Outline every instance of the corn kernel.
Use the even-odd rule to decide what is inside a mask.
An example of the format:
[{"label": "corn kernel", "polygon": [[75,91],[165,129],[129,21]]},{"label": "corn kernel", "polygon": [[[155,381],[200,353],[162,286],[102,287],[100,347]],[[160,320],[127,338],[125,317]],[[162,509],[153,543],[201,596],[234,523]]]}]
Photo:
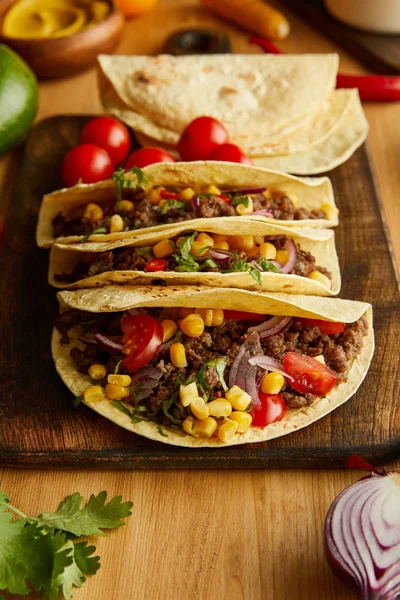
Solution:
[{"label": "corn kernel", "polygon": [[219,196],[221,193],[220,189],[218,188],[214,185],[210,185],[206,188],[205,192],[206,194],[210,194]]},{"label": "corn kernel", "polygon": [[336,206],[326,203],[320,207],[320,210],[324,212],[327,219],[330,220],[334,220],[337,216],[339,212],[338,208]]},{"label": "corn kernel", "polygon": [[183,430],[187,433],[191,435],[193,435],[193,427],[195,422],[195,418],[193,416],[189,416],[183,421],[182,426]]},{"label": "corn kernel", "polygon": [[188,366],[186,356],[185,347],[180,343],[176,343],[171,345],[170,350],[170,358],[173,365],[177,368],[184,368]]},{"label": "corn kernel", "polygon": [[189,188],[186,188],[179,193],[179,198],[184,201],[188,201],[192,199],[195,195],[196,194],[194,190],[192,188],[188,187]]},{"label": "corn kernel", "polygon": [[269,242],[265,242],[260,244],[260,253],[262,257],[268,260],[274,260],[276,257],[277,252],[275,246]]},{"label": "corn kernel", "polygon": [[241,236],[235,236],[235,238],[238,249],[247,251],[253,249],[255,245],[254,238],[254,236],[250,235],[245,235]]},{"label": "corn kernel", "polygon": [[191,411],[197,419],[203,420],[207,418],[209,415],[209,408],[204,399],[198,396],[198,397],[193,400],[190,404],[190,407]]},{"label": "corn kernel", "polygon": [[213,436],[218,438],[218,432],[221,426],[224,424],[225,420],[224,418],[219,418],[221,419],[215,418],[216,424],[216,429],[213,435]]},{"label": "corn kernel", "polygon": [[218,436],[221,441],[225,443],[231,441],[238,429],[238,423],[234,421],[227,419],[225,423],[221,425],[218,431]]},{"label": "corn kernel", "polygon": [[124,222],[122,218],[119,214],[114,214],[111,218],[110,220],[109,227],[111,233],[123,231],[124,227]]},{"label": "corn kernel", "polygon": [[100,386],[88,386],[83,393],[85,403],[86,402],[95,402],[100,401],[105,399],[105,394],[103,390]]},{"label": "corn kernel", "polygon": [[284,266],[288,260],[289,255],[288,251],[284,250],[278,250],[276,253],[276,255],[275,260],[279,262],[282,266]]},{"label": "corn kernel", "polygon": [[84,222],[93,223],[103,218],[104,214],[102,208],[96,204],[94,203],[89,203],[86,207],[82,219]]},{"label": "corn kernel", "polygon": [[107,397],[113,400],[121,400],[128,397],[130,394],[130,390],[126,387],[120,385],[116,385],[109,383],[108,383],[105,388],[105,393]]},{"label": "corn kernel", "polygon": [[213,246],[214,244],[214,240],[211,236],[206,233],[202,232],[195,238],[195,242],[203,242],[203,246]]},{"label": "corn kernel", "polygon": [[225,241],[219,241],[221,242],[216,242],[213,247],[214,249],[218,249],[229,250],[230,248],[229,243]]},{"label": "corn kernel", "polygon": [[317,270],[313,270],[308,276],[309,278],[319,282],[323,285],[329,289],[331,288],[331,282],[328,277],[323,274]]},{"label": "corn kernel", "polygon": [[199,395],[197,387],[196,382],[193,382],[187,385],[180,385],[180,401],[183,407],[190,406],[191,402],[197,399]]},{"label": "corn kernel", "polygon": [[134,203],[128,200],[121,200],[119,203],[119,210],[121,211],[128,212],[132,212],[134,209]]},{"label": "corn kernel", "polygon": [[177,330],[177,325],[175,321],[168,319],[166,319],[161,322],[161,325],[163,329],[163,343],[167,342],[168,341],[174,336]]},{"label": "corn kernel", "polygon": [[126,387],[131,385],[131,378],[129,375],[115,374],[109,374],[107,378],[107,382],[116,386],[122,386]]},{"label": "corn kernel", "polygon": [[272,196],[270,189],[267,188],[263,193],[262,191],[263,196],[267,199],[270,199]]},{"label": "corn kernel", "polygon": [[247,203],[245,204],[238,204],[236,207],[236,212],[241,216],[252,214],[254,209],[253,208],[253,202],[251,198],[249,198]]},{"label": "corn kernel", "polygon": [[154,187],[150,192],[149,191],[148,198],[150,203],[154,205],[159,204],[161,198],[160,193],[163,188]]},{"label": "corn kernel", "polygon": [[241,411],[245,410],[249,405],[251,401],[251,398],[249,394],[235,385],[226,393],[226,398],[232,405],[233,409]]},{"label": "corn kernel", "polygon": [[250,427],[252,420],[252,416],[248,413],[239,411],[235,411],[230,415],[229,419],[235,421],[238,425],[237,433],[246,433]]},{"label": "corn kernel", "polygon": [[211,326],[213,321],[213,310],[211,309],[200,309],[196,308],[195,313],[200,315],[202,318],[206,326]]},{"label": "corn kernel", "polygon": [[285,382],[284,376],[277,372],[273,372],[266,374],[263,378],[261,385],[261,391],[266,394],[279,394]]},{"label": "corn kernel", "polygon": [[222,309],[213,309],[213,316],[211,325],[215,327],[216,326],[218,326],[222,324],[224,320],[224,313]]},{"label": "corn kernel", "polygon": [[210,415],[218,418],[227,417],[232,413],[232,406],[228,400],[222,398],[218,399],[212,401],[208,403]]},{"label": "corn kernel", "polygon": [[100,364],[94,364],[89,367],[88,372],[89,376],[94,380],[99,380],[103,379],[106,375],[106,369],[104,365]]},{"label": "corn kernel", "polygon": [[168,238],[157,243],[153,248],[153,252],[156,258],[164,258],[170,256],[174,251],[174,249]]},{"label": "corn kernel", "polygon": [[217,426],[217,422],[210,416],[205,419],[201,420],[195,420],[193,427],[193,435],[196,437],[211,437],[216,430]]},{"label": "corn kernel", "polygon": [[322,354],[314,357],[313,357],[314,359],[323,364],[327,364],[325,362],[324,356]]},{"label": "corn kernel", "polygon": [[230,236],[223,234],[213,234],[214,244],[221,242],[229,242],[232,236]]},{"label": "corn kernel", "polygon": [[191,248],[190,253],[197,258],[198,258],[202,257],[206,255],[208,251],[208,244],[202,241],[194,241]]},{"label": "corn kernel", "polygon": [[183,332],[190,337],[196,338],[201,336],[203,334],[205,325],[202,317],[198,314],[191,314],[186,317],[180,322],[180,327]]}]

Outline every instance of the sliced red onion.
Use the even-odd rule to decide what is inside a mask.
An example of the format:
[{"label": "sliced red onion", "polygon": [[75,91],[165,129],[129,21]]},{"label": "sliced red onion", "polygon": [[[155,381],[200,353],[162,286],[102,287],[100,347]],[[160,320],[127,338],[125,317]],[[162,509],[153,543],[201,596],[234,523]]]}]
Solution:
[{"label": "sliced red onion", "polygon": [[257,367],[249,364],[249,361],[247,367],[245,374],[245,391],[251,396],[253,405],[259,405],[260,403],[257,385],[256,379]]},{"label": "sliced red onion", "polygon": [[191,203],[191,205],[193,210],[198,210],[196,209],[200,208],[201,201],[198,195],[196,195],[192,198]]},{"label": "sliced red onion", "polygon": [[94,336],[97,341],[101,347],[112,354],[116,354],[121,352],[123,348],[122,344],[117,343],[109,338],[98,333]]},{"label": "sliced red onion", "polygon": [[288,259],[285,265],[280,265],[282,272],[286,274],[290,273],[294,269],[297,259],[297,251],[295,242],[291,239],[287,239],[284,244],[283,249],[288,252]]},{"label": "sliced red onion", "polygon": [[267,188],[268,187],[247,187],[249,188],[244,188],[232,190],[227,189],[223,190],[222,189],[222,193],[237,194],[255,194],[264,192]]},{"label": "sliced red onion", "polygon": [[229,260],[233,253],[232,252],[228,250],[209,248],[208,251],[209,256],[213,259],[220,262],[226,262]]},{"label": "sliced red onion", "polygon": [[250,358],[249,363],[250,365],[260,367],[268,371],[280,372],[284,377],[290,381],[294,381],[292,377],[284,371],[283,364],[276,360],[268,356],[262,355],[261,356],[257,356]]},{"label": "sliced red onion", "polygon": [[236,384],[237,374],[238,374],[239,366],[241,362],[243,356],[248,349],[249,345],[257,344],[259,337],[257,332],[249,332],[250,334],[240,348],[233,363],[232,364],[229,376],[229,388]]},{"label": "sliced red onion", "polygon": [[78,338],[79,340],[87,345],[98,345],[98,343],[94,336],[94,334],[84,334]]},{"label": "sliced red onion", "polygon": [[335,500],[329,510],[325,524],[325,548],[328,561],[336,573],[353,579],[360,589],[361,600],[394,600],[400,593],[400,472],[382,473],[376,472],[346,488]]},{"label": "sliced red onion", "polygon": [[251,261],[251,264],[261,272],[265,272],[264,271],[260,265],[258,264],[256,260],[252,260],[254,261]]},{"label": "sliced red onion", "polygon": [[271,210],[267,209],[262,209],[255,211],[250,214],[255,215],[257,215],[264,216],[268,218],[275,218],[273,213]]},{"label": "sliced red onion", "polygon": [[260,403],[256,382],[256,368],[249,364],[249,360],[251,356],[249,349],[257,345],[259,341],[259,337],[257,332],[252,332],[247,338],[240,348],[238,353],[231,367],[229,378],[229,387],[236,385],[241,389],[247,392],[251,396],[253,405],[259,405]]},{"label": "sliced red onion", "polygon": [[246,331],[249,333],[257,332],[260,338],[265,338],[275,334],[279,332],[285,328],[290,322],[292,318],[288,317],[275,316],[260,324],[256,326],[251,327]]}]

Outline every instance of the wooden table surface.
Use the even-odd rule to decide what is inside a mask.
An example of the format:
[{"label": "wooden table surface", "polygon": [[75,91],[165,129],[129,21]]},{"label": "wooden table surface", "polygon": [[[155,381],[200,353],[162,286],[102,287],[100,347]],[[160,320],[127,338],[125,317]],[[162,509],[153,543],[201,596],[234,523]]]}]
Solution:
[{"label": "wooden table surface", "polygon": [[[102,567],[96,576],[90,578],[75,595],[76,599],[99,600],[176,600],[206,599],[211,600],[261,599],[276,600],[349,600],[357,598],[357,593],[332,575],[323,556],[323,528],[325,515],[334,497],[346,486],[360,478],[360,472],[315,470],[237,471],[138,472],[120,471],[49,471],[0,469],[0,486],[24,512],[35,515],[44,510],[53,510],[66,495],[79,490],[86,497],[105,488],[111,496],[118,494],[134,502],[133,514],[125,526],[96,541]],[[398,264],[400,264],[400,171],[399,167],[400,137],[400,108],[398,104],[369,104],[364,107],[371,127],[368,141]],[[259,50],[247,43],[247,34],[216,20],[200,8],[196,0],[163,0],[156,11],[127,23],[118,52],[129,54],[153,54],[159,52],[168,34],[176,29],[194,25],[218,25],[232,34],[234,52],[255,52]],[[41,83],[38,119],[55,114],[101,112],[97,95],[94,70],[71,79]],[[339,52],[343,72],[364,72],[357,63],[330,42],[286,10],[292,26],[290,38],[279,45],[286,52]],[[11,154],[0,159],[0,216],[5,214],[18,156]]]}]

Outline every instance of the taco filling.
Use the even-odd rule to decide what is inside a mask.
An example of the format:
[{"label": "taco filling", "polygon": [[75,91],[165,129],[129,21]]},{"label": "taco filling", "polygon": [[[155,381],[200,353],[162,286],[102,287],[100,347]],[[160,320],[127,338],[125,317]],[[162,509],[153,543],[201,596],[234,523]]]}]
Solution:
[{"label": "taco filling", "polygon": [[250,427],[263,428],[284,418],[287,408],[298,408],[308,406],[327,394],[338,384],[346,380],[353,361],[361,352],[368,325],[364,316],[349,324],[307,318],[275,316],[221,309],[159,308],[141,309],[119,313],[96,313],[70,310],[57,317],[56,327],[61,334],[61,345],[72,343],[70,354],[77,372],[89,375],[93,383],[84,390],[81,399],[88,403],[107,400],[136,423],[143,420],[155,422],[161,432],[163,426],[177,428],[194,437],[216,437],[227,444],[237,434],[246,433]]},{"label": "taco filling", "polygon": [[195,231],[186,235],[163,240],[151,246],[136,247],[130,246],[97,253],[87,253],[70,273],[55,274],[55,281],[70,283],[111,271],[136,271],[160,273],[167,271],[182,272],[217,272],[221,273],[248,272],[258,284],[262,285],[261,275],[265,272],[271,272],[279,274],[293,274],[318,280],[330,289],[332,274],[328,269],[317,265],[315,257],[309,252],[302,249],[300,244],[287,236],[276,236],[230,235],[199,233]]},{"label": "taco filling", "polygon": [[200,218],[207,218],[258,215],[273,219],[284,220],[329,219],[332,205],[323,205],[317,210],[309,210],[303,207],[296,207],[296,200],[279,191],[270,190],[265,187],[233,190],[221,190],[212,184],[201,190],[185,188],[155,186],[146,190],[139,185],[133,188],[117,186],[117,200],[113,197],[100,205],[93,202],[66,213],[60,211],[52,220],[53,234],[54,238],[79,235],[85,237],[83,241],[94,234],[117,233],[147,227],[178,222]]}]

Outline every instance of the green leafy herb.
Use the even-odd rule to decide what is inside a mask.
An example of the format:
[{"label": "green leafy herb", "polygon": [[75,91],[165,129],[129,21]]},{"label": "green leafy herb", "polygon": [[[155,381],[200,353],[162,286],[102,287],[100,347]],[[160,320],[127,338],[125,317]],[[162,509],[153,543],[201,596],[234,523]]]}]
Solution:
[{"label": "green leafy herb", "polygon": [[141,247],[137,248],[137,251],[138,255],[142,257],[152,253],[152,246],[143,246],[145,247]]},{"label": "green leafy herb", "polygon": [[117,210],[119,210],[119,205],[122,199],[122,190],[127,188],[134,189],[142,187],[142,185],[148,183],[148,181],[145,175],[139,167],[135,166],[129,170],[137,175],[137,184],[135,181],[125,178],[126,171],[121,167],[116,171],[112,174],[112,179],[115,183],[116,188],[117,204]]},{"label": "green leafy herb", "polygon": [[176,401],[179,396],[179,392],[174,392],[170,398],[169,400],[165,400],[162,405],[163,412],[164,414],[174,425],[181,426],[181,422],[172,415],[170,414],[169,410],[171,407]]},{"label": "green leafy herb", "polygon": [[97,234],[103,233],[107,233],[107,231],[105,227],[101,227],[94,230],[87,235],[82,238],[82,243],[86,242],[92,235]]},{"label": "green leafy herb", "polygon": [[275,265],[266,259],[264,258],[259,261],[260,265],[264,272],[265,271],[271,271],[277,273],[282,273],[281,269],[280,269]]},{"label": "green leafy herb", "polygon": [[140,186],[141,188],[143,184],[148,184],[148,180],[144,173],[139,167],[135,165],[131,169],[132,172],[136,174],[138,181],[139,188]]},{"label": "green leafy herb", "polygon": [[232,197],[231,204],[235,206],[236,205],[243,204],[247,209],[252,201],[252,199],[248,196],[237,196],[233,198]]},{"label": "green leafy herb", "polygon": [[210,258],[207,258],[202,264],[202,269],[207,268],[218,268],[218,266],[216,262]]},{"label": "green leafy herb", "polygon": [[[68,537],[70,533],[76,536],[97,534],[104,535],[102,529],[116,528],[124,524],[121,519],[131,515],[132,502],[121,503],[121,497],[116,497],[106,504],[107,492],[102,492],[97,496],[92,496],[83,508],[81,495],[77,493],[67,497],[59,506],[55,513],[44,513],[37,517],[29,517],[10,504],[6,494],[0,490],[0,589],[14,594],[25,595],[29,593],[28,580],[35,591],[41,591],[45,599],[56,600],[60,597],[69,600],[73,597],[73,587],[81,587],[87,575],[96,573],[100,566],[98,556],[92,556],[96,549],[85,542],[74,542]],[[20,519],[11,520],[13,511]]]},{"label": "green leafy herb", "polygon": [[118,374],[119,373],[119,369],[121,364],[123,360],[122,358],[115,366],[114,369],[114,374]]},{"label": "green leafy herb", "polygon": [[182,272],[195,272],[199,271],[200,267],[199,263],[195,260],[193,256],[190,252],[194,241],[198,234],[199,233],[195,232],[189,237],[187,237],[177,245],[178,252],[173,255],[177,263],[176,270]]},{"label": "green leafy herb", "polygon": [[229,271],[235,271],[248,272],[258,284],[258,285],[262,286],[262,282],[261,273],[258,268],[253,265],[245,260],[237,258],[235,262],[230,266]]},{"label": "green leafy herb", "polygon": [[179,210],[181,210],[185,208],[185,202],[175,200],[171,199],[172,200],[168,200],[161,208],[160,211],[163,215],[173,208],[175,208]]},{"label": "green leafy herb", "polygon": [[74,398],[73,403],[74,406],[77,407],[83,402],[84,397],[83,393],[77,397]]},{"label": "green leafy herb", "polygon": [[[147,420],[137,416],[137,413],[142,412],[140,411],[138,406],[133,413],[121,402],[117,400],[113,400],[113,405],[119,410],[130,418],[134,423],[138,423],[142,421]],[[132,393],[134,394],[134,391],[130,388]]]},{"label": "green leafy herb", "polygon": [[221,358],[214,359],[206,363],[208,368],[214,366],[218,375],[221,384],[224,391],[228,391],[229,388],[226,384],[224,376],[224,372],[226,368],[227,364],[225,358],[219,357]]},{"label": "green leafy herb", "polygon": [[168,434],[164,432],[162,428],[160,427],[162,426],[157,426],[157,430],[160,434],[161,435],[165,437],[168,437]]}]

